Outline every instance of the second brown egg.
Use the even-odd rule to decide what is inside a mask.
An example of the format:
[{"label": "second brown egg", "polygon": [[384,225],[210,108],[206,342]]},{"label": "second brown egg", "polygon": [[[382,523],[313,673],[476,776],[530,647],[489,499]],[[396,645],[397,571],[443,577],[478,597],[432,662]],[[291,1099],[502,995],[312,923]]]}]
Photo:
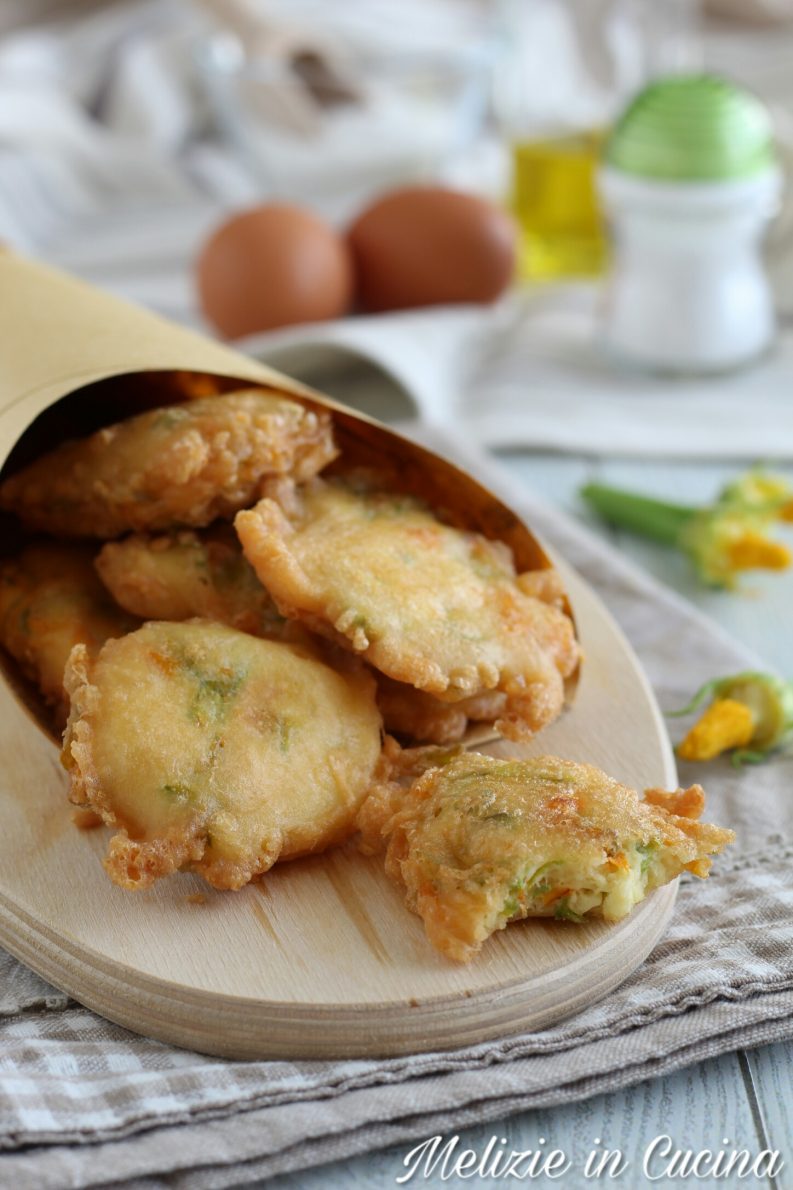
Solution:
[{"label": "second brown egg", "polygon": [[508,286],[514,273],[517,235],[512,217],[494,203],[474,195],[436,186],[412,186],[386,193],[359,216],[348,231],[348,241],[355,261],[358,299],[363,309],[374,312],[449,303],[486,303],[495,300]]}]

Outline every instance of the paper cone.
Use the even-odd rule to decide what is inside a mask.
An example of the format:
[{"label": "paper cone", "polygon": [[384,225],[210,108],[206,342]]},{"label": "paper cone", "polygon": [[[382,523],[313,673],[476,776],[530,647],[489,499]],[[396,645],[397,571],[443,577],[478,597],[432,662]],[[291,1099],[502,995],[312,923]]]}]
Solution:
[{"label": "paper cone", "polygon": [[[105,386],[93,391],[92,424],[81,425],[80,414],[84,387],[106,379],[148,372],[191,372],[219,378],[218,392],[238,382],[253,382],[313,405],[333,409],[337,441],[345,459],[379,465],[396,463],[401,483],[433,504],[453,523],[503,541],[512,548],[519,571],[552,566],[545,550],[520,519],[489,491],[457,467],[368,418],[230,348],[127,303],[68,276],[10,253],[0,253],[0,309],[2,313],[3,349],[0,355],[0,465],[5,462],[20,437],[37,417],[63,397],[74,394],[54,425],[61,438],[75,436],[132,414],[138,401],[142,408],[173,401],[173,394],[153,401],[147,384]],[[57,444],[51,440],[41,450]]]},{"label": "paper cone", "polygon": [[[59,399],[97,381],[110,377],[150,371],[187,371],[258,384],[313,404],[334,409],[338,440],[345,454],[396,462],[406,484],[449,512],[453,520],[510,544],[520,571],[546,567],[551,564],[542,546],[517,517],[481,485],[453,465],[366,417],[234,350],[47,267],[9,253],[0,253],[0,306],[4,346],[0,355],[0,465],[35,418]],[[130,413],[109,407],[102,419],[106,425]]]}]

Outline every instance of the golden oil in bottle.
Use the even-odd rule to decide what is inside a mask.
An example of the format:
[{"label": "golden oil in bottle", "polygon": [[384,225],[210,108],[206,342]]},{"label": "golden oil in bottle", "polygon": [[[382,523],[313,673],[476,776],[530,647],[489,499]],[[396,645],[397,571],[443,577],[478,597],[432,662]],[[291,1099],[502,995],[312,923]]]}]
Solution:
[{"label": "golden oil in bottle", "polygon": [[525,280],[548,280],[599,275],[605,267],[607,246],[597,194],[595,178],[602,137],[601,131],[584,131],[545,139],[517,140],[511,143],[512,175],[511,207],[520,227],[518,275]]}]

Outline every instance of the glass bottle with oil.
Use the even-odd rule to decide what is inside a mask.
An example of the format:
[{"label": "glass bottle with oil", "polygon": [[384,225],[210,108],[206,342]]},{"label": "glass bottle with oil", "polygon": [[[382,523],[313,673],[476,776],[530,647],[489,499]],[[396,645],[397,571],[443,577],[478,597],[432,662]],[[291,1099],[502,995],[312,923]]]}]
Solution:
[{"label": "glass bottle with oil", "polygon": [[524,279],[549,280],[565,277],[600,275],[605,266],[607,247],[595,181],[602,135],[598,128],[537,138],[514,137],[510,144],[512,178],[509,205],[520,227],[518,274]]}]

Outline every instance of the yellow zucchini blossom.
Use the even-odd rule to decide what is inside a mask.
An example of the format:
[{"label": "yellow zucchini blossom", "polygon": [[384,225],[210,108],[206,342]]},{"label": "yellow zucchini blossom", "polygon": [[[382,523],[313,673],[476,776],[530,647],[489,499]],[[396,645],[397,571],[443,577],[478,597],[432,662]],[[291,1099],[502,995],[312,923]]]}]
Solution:
[{"label": "yellow zucchini blossom", "polygon": [[787,480],[780,476],[766,473],[758,469],[753,469],[726,486],[720,494],[719,503],[723,504],[734,503],[755,508],[769,519],[789,523],[793,522],[793,488]]},{"label": "yellow zucchini blossom", "polygon": [[787,569],[793,561],[792,550],[769,534],[772,526],[777,521],[793,521],[793,489],[783,478],[752,470],[724,487],[712,504],[700,507],[681,505],[597,484],[586,485],[581,491],[582,496],[596,512],[613,525],[680,549],[688,555],[703,583],[722,588],[733,588],[742,572],[754,569],[777,571]]},{"label": "yellow zucchini blossom", "polygon": [[708,706],[675,750],[681,758],[690,761],[707,761],[731,750],[733,764],[754,763],[764,760],[770,752],[782,746],[793,732],[793,685],[774,675],[756,671],[747,671],[705,683],[686,707],[671,715],[688,715],[709,698]]},{"label": "yellow zucchini blossom", "polygon": [[793,559],[790,548],[766,534],[767,516],[748,506],[718,505],[696,513],[681,529],[679,543],[692,560],[701,578],[709,585],[728,588],[733,587],[739,574],[748,570],[757,569],[776,571],[788,569]]},{"label": "yellow zucchini blossom", "polygon": [[732,503],[747,507],[753,507],[786,521],[793,520],[793,490],[787,480],[781,477],[764,472],[758,469],[752,469],[724,487],[719,495],[719,503],[726,504]]}]

